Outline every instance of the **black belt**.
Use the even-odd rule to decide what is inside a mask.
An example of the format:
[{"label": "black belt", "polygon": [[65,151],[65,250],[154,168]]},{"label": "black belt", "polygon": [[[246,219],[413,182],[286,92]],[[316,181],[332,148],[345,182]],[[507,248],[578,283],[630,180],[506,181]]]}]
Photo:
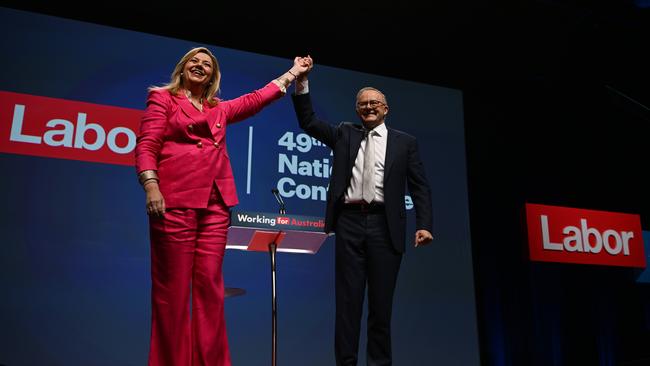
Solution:
[{"label": "black belt", "polygon": [[385,212],[385,207],[384,203],[380,202],[374,202],[368,203],[364,201],[359,202],[352,202],[343,204],[343,210],[355,211],[359,212],[368,213],[376,213]]}]

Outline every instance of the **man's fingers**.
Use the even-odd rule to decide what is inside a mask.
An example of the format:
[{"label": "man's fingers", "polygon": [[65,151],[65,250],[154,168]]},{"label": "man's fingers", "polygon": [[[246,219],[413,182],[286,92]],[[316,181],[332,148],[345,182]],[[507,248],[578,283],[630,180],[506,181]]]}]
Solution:
[{"label": "man's fingers", "polygon": [[427,231],[417,231],[415,234],[415,247],[417,247],[428,243],[432,241],[433,238],[431,234]]}]

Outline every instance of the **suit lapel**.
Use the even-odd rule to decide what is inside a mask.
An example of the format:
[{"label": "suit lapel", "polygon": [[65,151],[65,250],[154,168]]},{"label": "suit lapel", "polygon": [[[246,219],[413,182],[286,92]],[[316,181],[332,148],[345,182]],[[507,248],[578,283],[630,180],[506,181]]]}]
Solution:
[{"label": "suit lapel", "polygon": [[385,158],[384,165],[384,187],[387,178],[389,175],[392,164],[395,160],[395,153],[398,136],[393,130],[387,128],[387,141]]},{"label": "suit lapel", "polygon": [[360,127],[355,125],[355,128],[351,128],[350,142],[348,170],[349,175],[348,179],[352,174],[352,170],[354,166],[355,162],[360,146],[361,142],[363,138],[363,132]]},{"label": "suit lapel", "polygon": [[181,94],[176,94],[178,95],[174,95],[174,99],[186,116],[187,116],[195,122],[199,122],[201,119],[201,114],[191,103],[185,96]]}]

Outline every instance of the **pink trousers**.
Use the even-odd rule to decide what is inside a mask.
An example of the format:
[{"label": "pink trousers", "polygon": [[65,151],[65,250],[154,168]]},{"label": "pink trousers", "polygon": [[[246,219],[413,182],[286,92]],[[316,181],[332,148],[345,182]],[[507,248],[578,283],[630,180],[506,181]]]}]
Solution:
[{"label": "pink trousers", "polygon": [[229,221],[229,211],[215,186],[206,209],[169,209],[161,219],[150,219],[152,287],[152,322],[149,358],[149,366],[195,366],[199,365],[222,366],[231,366],[227,340],[224,310],[224,288],[222,272],[222,264],[225,251],[227,230]]}]

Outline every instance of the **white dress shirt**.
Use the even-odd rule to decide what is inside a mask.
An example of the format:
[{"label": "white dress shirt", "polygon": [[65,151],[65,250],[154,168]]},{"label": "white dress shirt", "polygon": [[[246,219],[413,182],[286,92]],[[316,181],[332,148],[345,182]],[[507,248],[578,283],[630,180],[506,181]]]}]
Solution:
[{"label": "white dress shirt", "polygon": [[[375,196],[373,202],[384,202],[383,184],[387,138],[388,131],[386,125],[382,123],[369,132],[369,138],[372,138],[375,145],[375,171],[374,178]],[[352,176],[347,190],[345,194],[345,202],[358,202],[363,200],[362,193],[362,181],[365,149],[367,140],[363,139],[357,154],[352,172]]]}]

